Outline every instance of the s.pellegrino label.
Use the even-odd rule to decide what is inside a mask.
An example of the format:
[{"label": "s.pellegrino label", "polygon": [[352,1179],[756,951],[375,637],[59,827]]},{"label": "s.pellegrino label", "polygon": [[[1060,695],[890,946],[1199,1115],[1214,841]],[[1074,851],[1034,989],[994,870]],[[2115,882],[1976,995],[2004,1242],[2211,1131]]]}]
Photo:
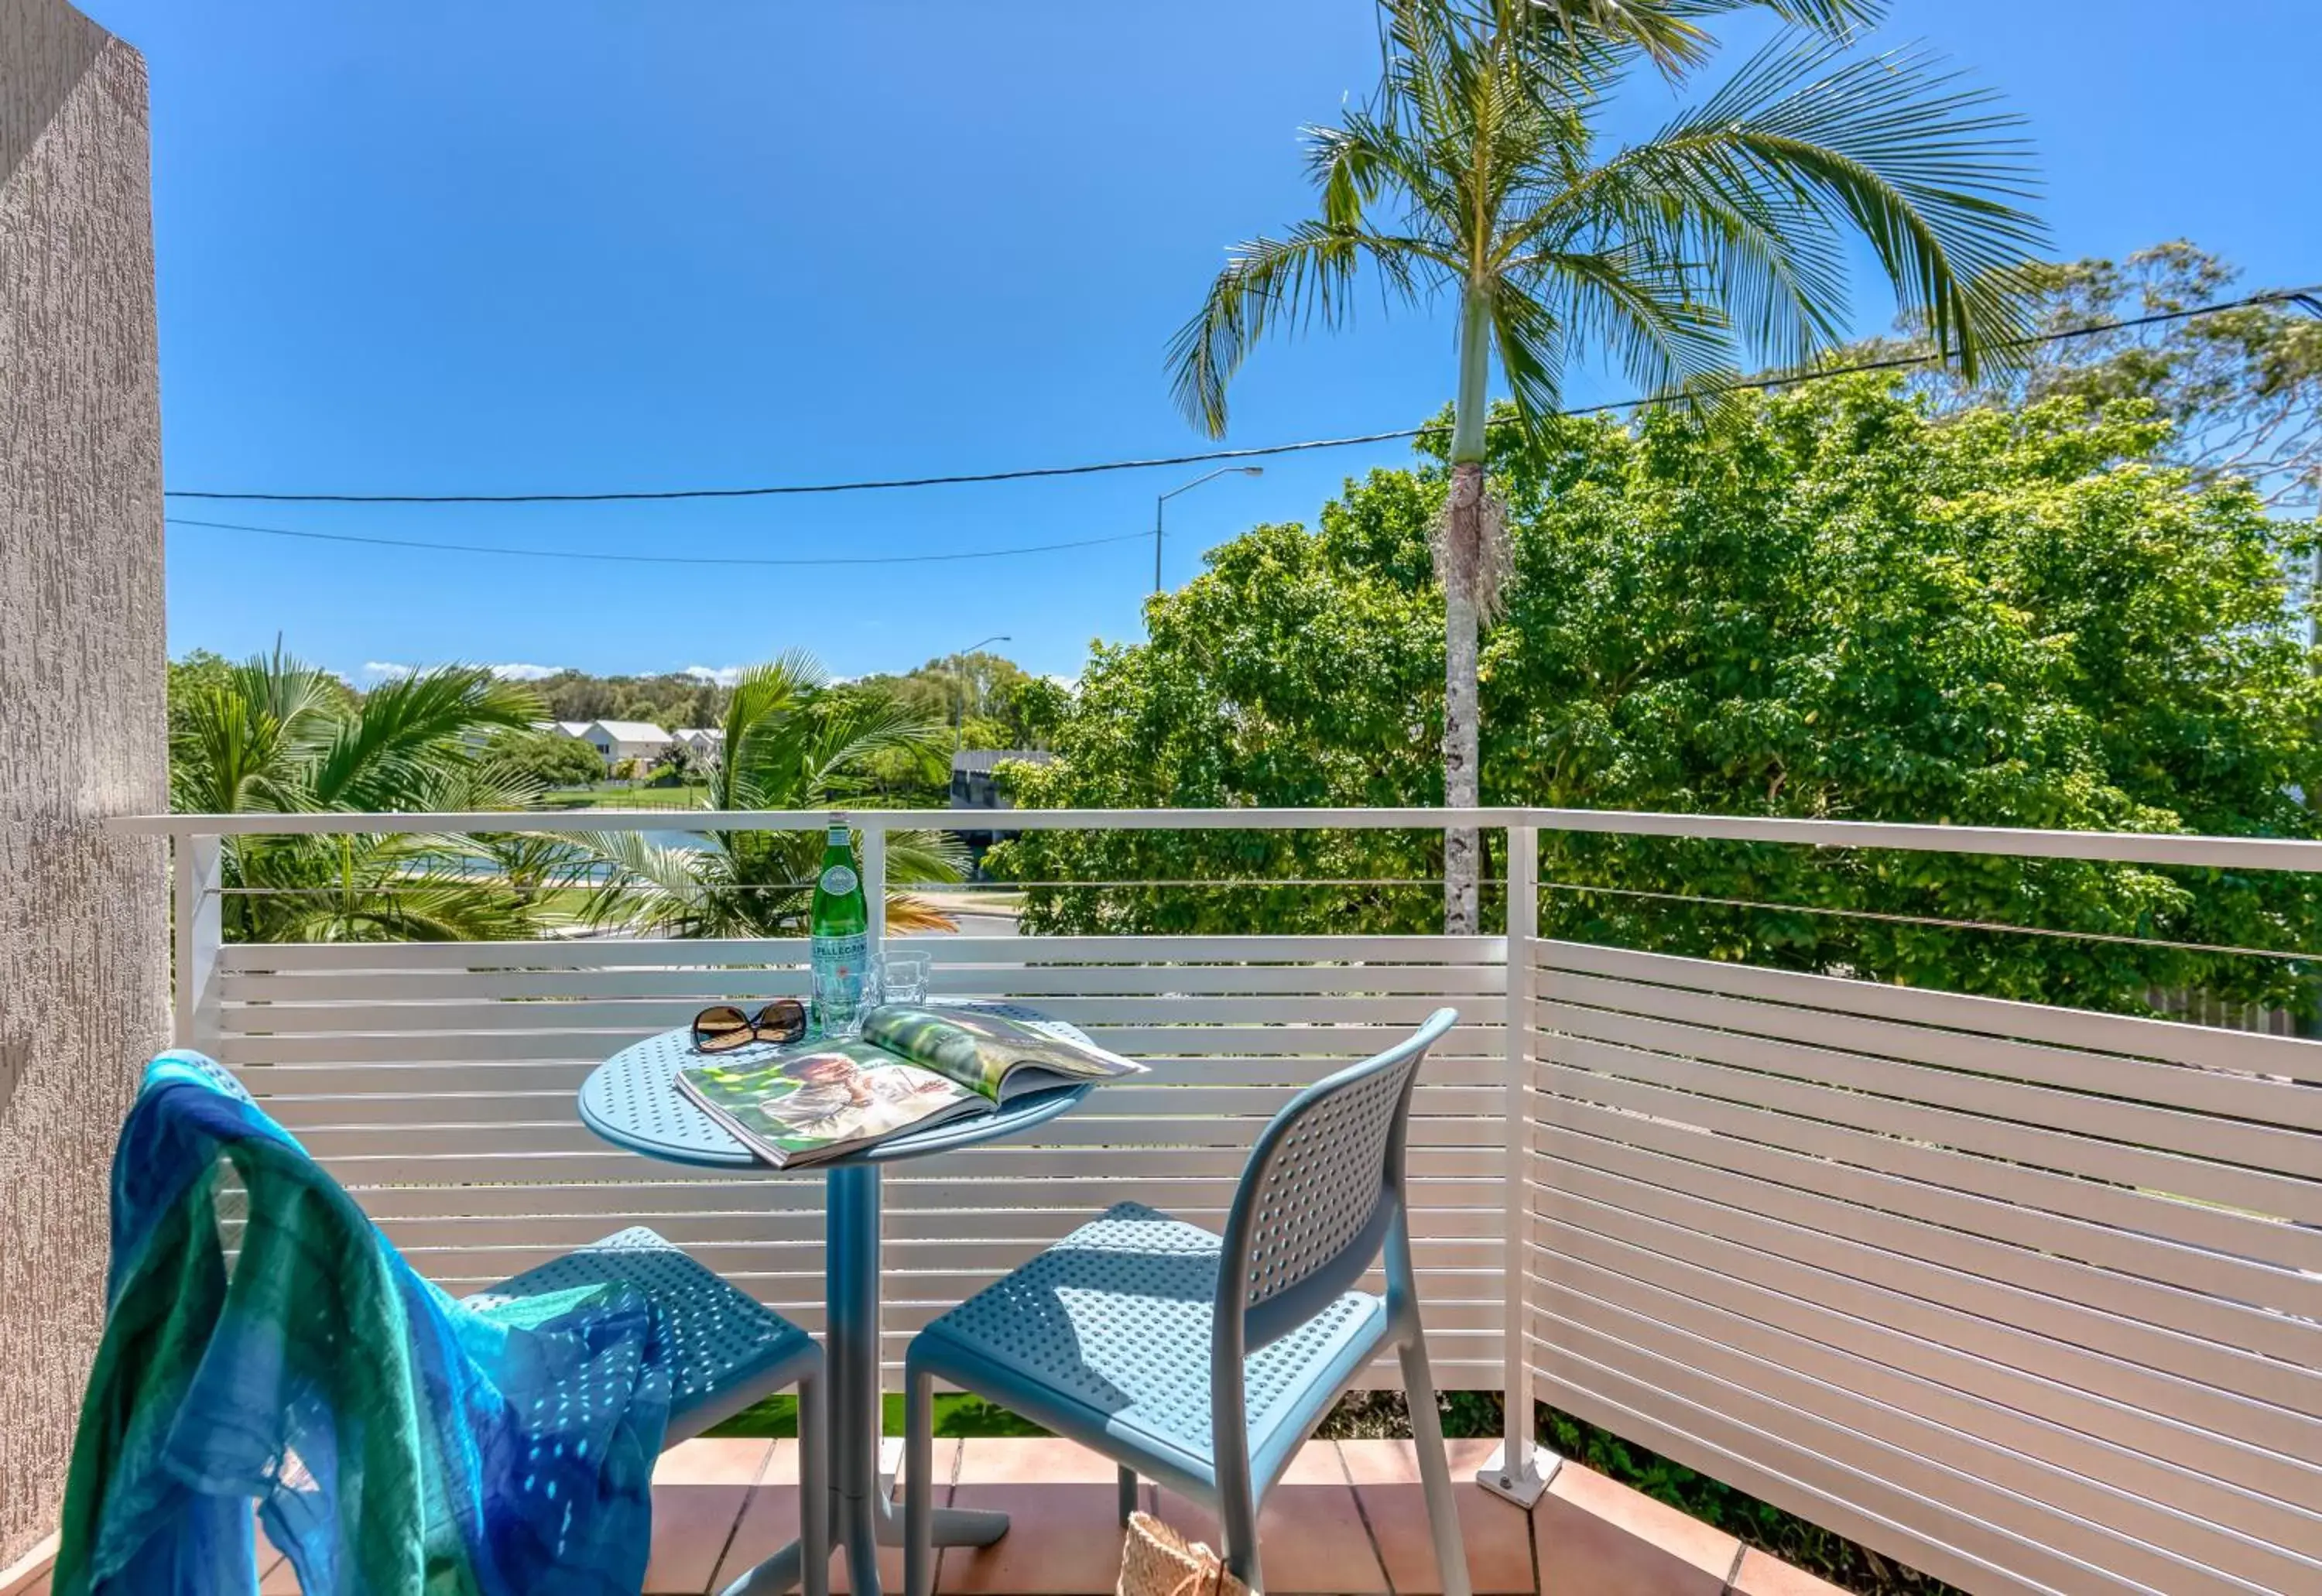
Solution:
[{"label": "s.pellegrino label", "polygon": [[[839,1014],[850,1017],[860,1008],[868,967],[868,916],[864,887],[851,845],[849,828],[842,823],[830,825],[815,887],[809,919],[810,961],[817,999]],[[818,1028],[824,1028],[822,1013],[816,1014]]]}]

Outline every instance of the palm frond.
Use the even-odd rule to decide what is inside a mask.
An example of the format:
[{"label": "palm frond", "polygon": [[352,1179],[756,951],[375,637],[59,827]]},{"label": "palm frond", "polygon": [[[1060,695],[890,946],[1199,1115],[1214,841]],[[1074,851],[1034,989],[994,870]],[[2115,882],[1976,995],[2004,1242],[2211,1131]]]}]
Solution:
[{"label": "palm frond", "polygon": [[867,783],[866,763],[882,754],[898,753],[931,763],[948,752],[949,734],[939,723],[929,721],[897,697],[856,695],[824,707],[813,717],[809,738],[804,751],[804,779],[798,807],[818,807],[835,798],[856,797]]},{"label": "palm frond", "polygon": [[568,840],[582,872],[596,882],[580,915],[590,925],[640,932],[662,932],[682,935],[718,935],[712,889],[718,858],[703,850],[654,844],[640,833],[589,832],[571,834]]},{"label": "palm frond", "polygon": [[891,892],[887,898],[884,926],[889,934],[949,933],[957,931],[957,922],[951,913],[928,898],[909,893]]},{"label": "palm frond", "polygon": [[485,668],[453,665],[415,673],[374,688],[355,714],[338,722],[308,781],[321,807],[379,812],[410,807],[416,794],[459,763],[474,762],[462,738],[496,730],[526,728],[540,711],[537,697],[521,684],[499,679]]},{"label": "palm frond", "polygon": [[1546,258],[1522,278],[1503,278],[1492,298],[1494,341],[1522,427],[1537,439],[1541,425],[1560,408],[1563,352],[1573,341],[1610,351],[1641,388],[1671,395],[1697,395],[1702,404],[1714,404],[1732,379],[1727,322],[1714,306],[1688,295],[1684,274],[1647,251],[1618,250],[1592,254],[1572,252]]},{"label": "palm frond", "polygon": [[955,833],[913,829],[889,832],[887,838],[886,868],[889,882],[903,885],[956,882],[965,878],[970,857]]},{"label": "palm frond", "polygon": [[1693,196],[1697,213],[1786,218],[1790,234],[1848,225],[1870,242],[1906,315],[1924,322],[1940,351],[1970,375],[2026,332],[2026,308],[2015,286],[2023,263],[2045,243],[2044,229],[2022,205],[2038,188],[2018,117],[1997,109],[1992,94],[1966,87],[1931,54],[1915,49],[1856,60],[1840,59],[1836,46],[1790,34],[1771,41],[1702,105],[1680,114],[1637,156],[1679,200]]},{"label": "palm frond", "polygon": [[1349,317],[1359,269],[1367,262],[1377,269],[1389,293],[1409,299],[1416,286],[1416,273],[1438,247],[1429,241],[1378,234],[1360,227],[1338,227],[1321,220],[1297,223],[1281,239],[1260,237],[1238,245],[1196,313],[1176,333],[1168,351],[1173,396],[1183,414],[1213,437],[1223,437],[1228,422],[1226,388],[1253,345],[1273,330],[1315,322],[1334,328]]},{"label": "palm frond", "polygon": [[723,725],[722,758],[711,775],[709,807],[724,810],[790,807],[804,774],[807,739],[810,733],[805,712],[827,686],[828,674],[814,656],[803,650],[793,650],[743,671],[731,690]]}]

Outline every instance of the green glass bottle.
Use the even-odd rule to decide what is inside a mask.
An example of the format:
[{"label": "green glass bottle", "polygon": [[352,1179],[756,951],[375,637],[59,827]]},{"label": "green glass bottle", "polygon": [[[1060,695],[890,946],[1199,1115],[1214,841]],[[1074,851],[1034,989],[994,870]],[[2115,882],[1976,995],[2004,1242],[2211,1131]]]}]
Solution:
[{"label": "green glass bottle", "polygon": [[809,918],[810,960],[815,1000],[814,1023],[818,1035],[850,1034],[859,1019],[869,962],[868,916],[864,887],[851,845],[849,828],[841,822],[830,825],[814,892]]}]

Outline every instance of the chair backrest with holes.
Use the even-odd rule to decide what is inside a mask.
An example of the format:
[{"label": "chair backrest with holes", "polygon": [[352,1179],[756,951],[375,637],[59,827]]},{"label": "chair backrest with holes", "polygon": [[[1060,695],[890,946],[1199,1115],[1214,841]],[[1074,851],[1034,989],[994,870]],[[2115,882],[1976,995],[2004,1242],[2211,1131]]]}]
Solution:
[{"label": "chair backrest with holes", "polygon": [[1261,1134],[1239,1181],[1225,1234],[1218,1311],[1220,1327],[1230,1331],[1230,1317],[1239,1315],[1244,1350],[1259,1347],[1299,1327],[1358,1281],[1378,1256],[1401,1205],[1408,1108],[1416,1076],[1428,1050],[1457,1020],[1457,1011],[1437,1010],[1413,1035],[1380,1054],[1318,1082],[1292,1099]]}]

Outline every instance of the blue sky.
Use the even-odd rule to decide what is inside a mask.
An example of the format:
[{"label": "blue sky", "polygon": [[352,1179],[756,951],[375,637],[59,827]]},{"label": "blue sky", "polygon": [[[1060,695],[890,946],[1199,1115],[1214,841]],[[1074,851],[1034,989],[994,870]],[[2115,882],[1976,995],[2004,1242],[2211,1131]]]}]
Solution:
[{"label": "blue sky", "polygon": [[[1203,446],[1169,405],[1161,351],[1235,239],[1307,214],[1294,131],[1365,90],[1377,58],[1362,0],[1175,0],[1165,5],[864,0],[846,5],[403,0],[317,6],[249,0],[81,0],[95,17],[145,51],[151,72],[168,486],[422,492],[645,488],[916,475],[1182,452]],[[1073,674],[1092,639],[1135,639],[1153,568],[1149,540],[992,561],[846,570],[632,566],[445,554],[172,527],[168,540],[171,646],[245,653],[273,641],[360,679],[367,664],[471,661],[631,671],[735,665],[803,643],[843,674],[909,666],[995,633],[1031,669]],[[2322,280],[2322,221],[2307,159],[2322,10],[2308,0],[2239,0],[2221,12],[2159,0],[1897,0],[1885,41],[1930,41],[2031,116],[2059,253],[2116,253],[2181,234],[2238,260],[2252,285]],[[1183,469],[1050,482],[704,506],[420,509],[178,504],[179,514],[288,528],[544,549],[736,557],[939,553],[1149,532],[1156,494],[1199,473]],[[1411,425],[1449,394],[1451,346],[1441,319],[1412,315],[1257,352],[1235,388],[1235,444]],[[1198,570],[1200,552],[1262,520],[1309,520],[1346,475],[1408,457],[1396,446],[1289,458],[1172,501],[1166,568],[1173,586]],[[1672,102],[1644,83],[1614,109],[1614,131],[1647,128]],[[1861,281],[1858,325],[1883,329],[1889,304]],[[1575,401],[1625,391],[1584,377]]]}]

